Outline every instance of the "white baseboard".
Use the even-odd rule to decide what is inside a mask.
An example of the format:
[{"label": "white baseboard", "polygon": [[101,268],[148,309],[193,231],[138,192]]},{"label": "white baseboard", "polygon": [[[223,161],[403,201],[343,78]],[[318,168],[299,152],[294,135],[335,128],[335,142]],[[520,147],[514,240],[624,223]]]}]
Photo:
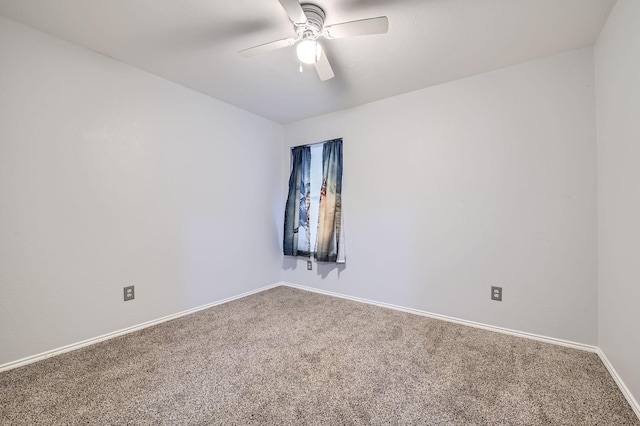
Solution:
[{"label": "white baseboard", "polygon": [[248,296],[257,293],[282,285],[282,282],[273,284],[217,301],[160,318],[99,336],[51,350],[38,354],[0,365],[0,372],[13,369],[33,363],[58,355],[75,350],[107,340],[130,333],[149,327],[187,315],[209,308]]},{"label": "white baseboard", "polygon": [[611,375],[636,415],[640,420],[640,405],[635,399],[633,395],[627,387],[624,382],[615,369],[602,350],[599,347],[597,353],[603,363]]},{"label": "white baseboard", "polygon": [[291,283],[283,282],[282,285],[303,290],[332,296],[373,305],[432,318],[454,323],[515,336],[539,341],[586,351],[596,353],[599,351],[599,347],[594,346],[551,337],[534,334],[476,322],[443,315],[406,307],[355,297]]},{"label": "white baseboard", "polygon": [[299,285],[287,282],[279,282],[204,305],[119,330],[96,337],[0,365],[0,372],[6,371],[43,360],[61,354],[75,350],[97,343],[130,333],[225,303],[280,286],[285,286],[331,296],[419,315],[454,323],[548,343],[596,353],[600,358],[639,419],[640,419],[640,406],[622,380],[602,350],[598,347],[574,342],[480,323],[395,305],[342,294]]}]

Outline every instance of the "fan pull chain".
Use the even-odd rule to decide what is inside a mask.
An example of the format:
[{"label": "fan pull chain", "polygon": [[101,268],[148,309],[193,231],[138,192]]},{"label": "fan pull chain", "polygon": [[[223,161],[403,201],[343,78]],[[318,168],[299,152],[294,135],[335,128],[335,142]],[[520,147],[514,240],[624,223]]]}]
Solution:
[{"label": "fan pull chain", "polygon": [[302,73],[303,73],[303,69],[302,62],[300,62],[299,68],[299,72]]}]

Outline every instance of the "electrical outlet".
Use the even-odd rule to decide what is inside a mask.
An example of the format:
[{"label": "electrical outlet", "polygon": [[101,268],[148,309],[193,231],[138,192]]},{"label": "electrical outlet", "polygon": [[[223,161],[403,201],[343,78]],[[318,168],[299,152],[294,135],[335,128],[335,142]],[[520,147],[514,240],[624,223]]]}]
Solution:
[{"label": "electrical outlet", "polygon": [[134,286],[126,286],[128,287],[124,287],[124,301],[126,301],[133,300],[135,297]]},{"label": "electrical outlet", "polygon": [[307,261],[307,270],[312,270],[312,261],[308,260],[310,261]]},{"label": "electrical outlet", "polygon": [[491,300],[500,301],[502,301],[502,287],[491,286]]}]

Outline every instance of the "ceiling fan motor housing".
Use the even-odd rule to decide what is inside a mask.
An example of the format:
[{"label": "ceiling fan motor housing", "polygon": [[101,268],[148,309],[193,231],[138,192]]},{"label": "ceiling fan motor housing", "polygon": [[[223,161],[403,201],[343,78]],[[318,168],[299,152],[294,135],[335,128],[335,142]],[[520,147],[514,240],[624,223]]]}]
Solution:
[{"label": "ceiling fan motor housing", "polygon": [[312,4],[300,4],[308,21],[297,28],[298,34],[303,35],[305,39],[317,39],[322,33],[325,17],[325,12],[319,6]]}]

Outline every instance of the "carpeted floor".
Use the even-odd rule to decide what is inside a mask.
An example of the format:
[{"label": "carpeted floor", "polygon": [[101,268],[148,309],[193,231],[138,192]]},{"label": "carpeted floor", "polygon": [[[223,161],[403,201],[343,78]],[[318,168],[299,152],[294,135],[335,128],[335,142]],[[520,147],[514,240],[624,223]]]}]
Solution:
[{"label": "carpeted floor", "polygon": [[636,425],[640,423],[596,354],[491,332],[286,287],[279,287],[111,340],[0,374],[0,421],[2,425],[43,424],[219,424],[230,425],[263,424],[293,425],[306,424],[535,425]]}]

